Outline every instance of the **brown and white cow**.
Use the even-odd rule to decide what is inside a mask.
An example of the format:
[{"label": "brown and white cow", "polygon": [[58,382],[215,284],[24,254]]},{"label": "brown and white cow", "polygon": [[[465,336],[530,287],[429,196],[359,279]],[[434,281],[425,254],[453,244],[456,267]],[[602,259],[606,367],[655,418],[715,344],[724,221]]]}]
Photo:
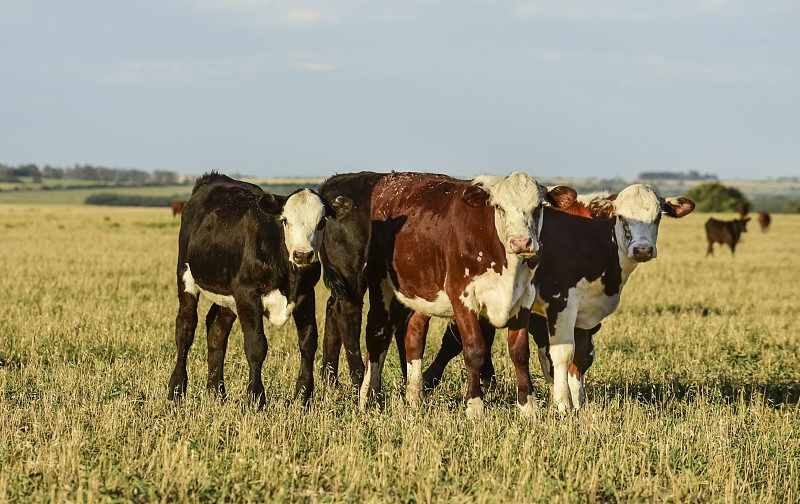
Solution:
[{"label": "brown and white cow", "polygon": [[315,287],[321,273],[317,256],[326,220],[346,215],[353,203],[342,196],[329,203],[310,189],[299,190],[287,197],[265,193],[260,187],[212,172],[198,179],[183,212],[178,245],[177,278],[179,306],[175,330],[177,361],[169,382],[168,398],[177,400],[186,393],[187,385],[186,358],[193,341],[198,319],[197,313],[198,299],[201,294],[213,303],[206,317],[208,344],[208,391],[225,395],[223,365],[230,329],[238,316],[242,328],[246,356],[249,366],[248,393],[260,408],[265,402],[261,371],[267,350],[263,316],[275,325],[282,325],[292,316],[297,327],[301,356],[301,368],[294,392],[307,402],[313,390],[313,361],[317,345],[317,329],[315,315]]},{"label": "brown and white cow", "polygon": [[[674,217],[682,217],[694,210],[694,202],[685,198],[662,199],[650,186],[636,184],[615,195],[598,194],[579,197],[581,203],[561,211],[545,207],[541,237],[541,258],[534,277],[536,297],[528,328],[539,348],[539,360],[546,379],[554,385],[553,392],[554,403],[561,412],[571,407],[580,408],[584,401],[583,385],[584,375],[594,358],[592,335],[599,330],[601,321],[616,310],[623,286],[637,265],[656,257],[658,228],[662,213]],[[426,384],[434,385],[440,378],[445,365],[458,350],[458,335],[443,338],[443,347],[424,375]],[[611,220],[591,220],[584,217],[599,217],[607,215]],[[492,371],[484,369],[484,378]]]},{"label": "brown and white cow", "polygon": [[419,406],[422,395],[422,358],[429,319],[434,316],[455,320],[464,341],[464,356],[467,373],[466,407],[468,417],[481,417],[484,413],[479,373],[485,357],[485,343],[479,324],[479,316],[485,317],[496,327],[508,327],[509,352],[516,369],[518,407],[526,414],[533,414],[535,404],[528,366],[529,357],[527,323],[534,294],[532,283],[534,259],[539,249],[539,235],[542,225],[542,206],[547,201],[560,206],[572,203],[576,194],[571,188],[561,187],[549,191],[525,173],[513,173],[506,177],[479,176],[469,182],[442,175],[411,173],[392,173],[379,180],[373,189],[371,201],[372,227],[367,266],[370,306],[366,330],[368,361],[359,403],[364,409],[370,400],[380,395],[382,369],[392,333],[391,304],[394,297],[413,311],[407,327],[405,349],[408,371],[406,397],[412,407]]}]

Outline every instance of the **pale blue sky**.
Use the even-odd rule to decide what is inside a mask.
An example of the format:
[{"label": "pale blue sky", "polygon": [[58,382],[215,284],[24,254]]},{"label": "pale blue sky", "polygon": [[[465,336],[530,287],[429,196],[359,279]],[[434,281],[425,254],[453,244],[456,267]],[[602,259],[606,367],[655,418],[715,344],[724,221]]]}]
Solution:
[{"label": "pale blue sky", "polygon": [[323,176],[355,170],[407,170],[440,172],[460,176],[521,170],[540,177],[633,177],[646,170],[711,172],[725,179],[800,176],[800,0],[600,1],[402,0],[1,0],[0,5],[0,163],[70,166],[76,163],[197,174],[212,169],[263,176]]}]

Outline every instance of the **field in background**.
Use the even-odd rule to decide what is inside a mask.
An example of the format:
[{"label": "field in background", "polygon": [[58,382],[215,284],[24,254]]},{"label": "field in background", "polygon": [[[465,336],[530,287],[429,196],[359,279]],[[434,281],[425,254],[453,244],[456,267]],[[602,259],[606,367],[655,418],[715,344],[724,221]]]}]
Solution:
[{"label": "field in background", "polygon": [[[174,363],[175,263],[179,222],[165,209],[119,208],[48,205],[0,205],[0,337],[0,501],[278,501],[495,502],[499,501],[790,502],[800,500],[800,317],[800,216],[775,216],[771,233],[762,234],[752,225],[732,257],[727,249],[706,260],[703,224],[709,215],[693,214],[681,220],[663,219],[656,261],[640,266],[626,286],[621,306],[596,336],[597,358],[587,377],[587,408],[563,418],[553,411],[537,362],[532,362],[533,380],[543,406],[536,421],[521,418],[514,408],[514,373],[500,333],[493,351],[500,384],[488,398],[486,421],[468,422],[463,415],[464,365],[456,359],[418,412],[406,410],[396,349],[390,351],[383,383],[388,396],[386,411],[359,413],[349,387],[325,388],[318,378],[313,403],[308,412],[290,399],[300,359],[293,325],[268,329],[269,350],[263,373],[269,399],[265,411],[253,412],[244,401],[247,371],[238,323],[232,334],[225,368],[229,400],[223,404],[205,395],[205,301],[201,302],[200,325],[189,359],[190,396],[180,408],[166,402],[167,382]],[[425,357],[426,365],[436,352],[443,323],[432,323]],[[323,327],[326,290],[318,285],[318,323]],[[339,377],[347,382],[344,358]]]}]

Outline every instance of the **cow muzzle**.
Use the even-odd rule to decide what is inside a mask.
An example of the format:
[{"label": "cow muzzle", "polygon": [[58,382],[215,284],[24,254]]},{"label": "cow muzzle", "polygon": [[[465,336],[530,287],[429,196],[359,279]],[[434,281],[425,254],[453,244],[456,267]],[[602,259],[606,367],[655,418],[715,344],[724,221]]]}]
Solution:
[{"label": "cow muzzle", "polygon": [[509,244],[511,252],[525,258],[530,257],[534,255],[536,251],[533,246],[533,240],[529,237],[515,237],[510,239]]},{"label": "cow muzzle", "polygon": [[632,255],[633,259],[637,262],[647,262],[655,257],[655,249],[652,245],[646,244],[641,245],[637,245],[632,248]]},{"label": "cow muzzle", "polygon": [[300,249],[292,251],[292,262],[298,266],[307,266],[313,263],[315,259],[315,255],[313,250],[298,250]]}]

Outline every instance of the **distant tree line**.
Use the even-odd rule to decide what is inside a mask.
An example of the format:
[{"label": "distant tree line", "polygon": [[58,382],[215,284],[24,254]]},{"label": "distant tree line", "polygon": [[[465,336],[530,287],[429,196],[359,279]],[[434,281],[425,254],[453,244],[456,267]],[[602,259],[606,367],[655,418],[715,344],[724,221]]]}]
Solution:
[{"label": "distant tree line", "polygon": [[179,184],[179,176],[176,172],[161,170],[157,170],[151,173],[142,170],[113,168],[85,164],[81,165],[77,164],[69,168],[60,168],[46,165],[40,169],[36,164],[24,164],[17,167],[0,164],[0,182],[22,182],[21,177],[29,177],[36,183],[41,183],[43,179],[71,179],[91,181],[99,181],[122,185],[174,185]]},{"label": "distant tree line", "polygon": [[651,171],[641,172],[638,177],[641,180],[705,180],[714,181],[718,180],[716,175],[712,174],[701,174],[698,172],[693,170],[688,172]]},{"label": "distant tree line", "polygon": [[734,187],[725,186],[717,182],[701,184],[687,191],[686,196],[695,202],[697,211],[704,212],[736,212],[736,205],[740,202],[747,202],[750,206],[752,212],[765,211],[773,213],[800,213],[800,202],[784,196],[768,196],[756,197],[751,201],[740,191]]}]

